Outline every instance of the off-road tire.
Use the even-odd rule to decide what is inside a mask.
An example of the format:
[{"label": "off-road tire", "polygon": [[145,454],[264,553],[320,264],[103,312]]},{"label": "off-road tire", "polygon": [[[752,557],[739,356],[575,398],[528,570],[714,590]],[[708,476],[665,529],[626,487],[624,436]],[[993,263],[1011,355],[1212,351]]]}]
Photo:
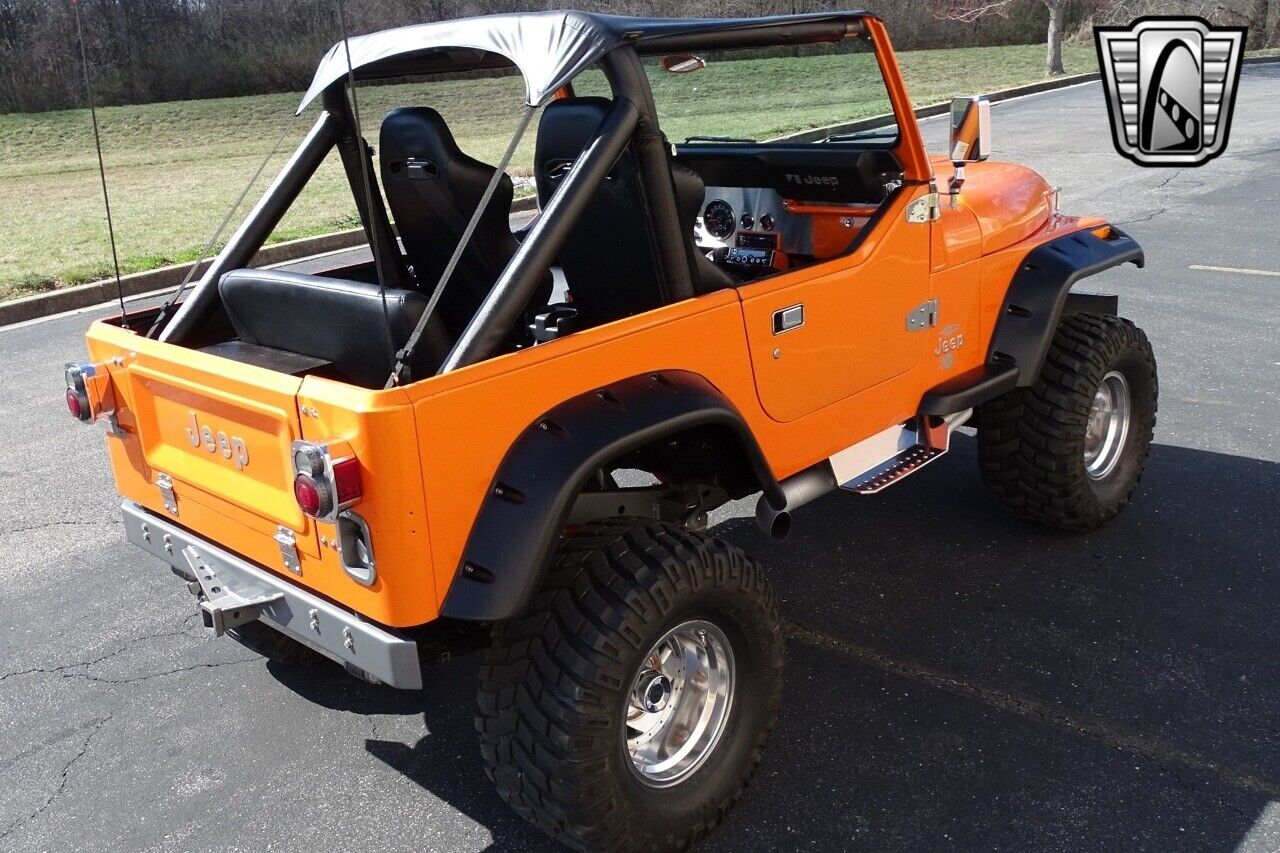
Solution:
[{"label": "off-road tire", "polygon": [[[718,823],[736,801],[759,762],[775,717],[782,689],[783,631],[775,594],[758,565],[737,547],[711,536],[669,523],[619,518],[588,524],[564,539],[546,580],[523,617],[494,626],[492,645],[481,668],[477,720],[484,766],[504,800],[525,818],[561,842],[580,850],[659,851],[686,849]],[[711,621],[728,637],[735,660],[736,688],[723,733],[704,763],[688,777],[665,789],[645,786],[627,751],[624,722],[630,685],[643,657],[670,628],[693,618]]]},{"label": "off-road tire", "polygon": [[[979,465],[984,485],[1009,513],[1020,519],[1055,528],[1079,531],[1096,529],[1116,516],[1128,503],[1143,474],[1153,435],[1157,409],[1158,387],[1155,358],[1146,335],[1130,321],[1109,315],[1079,313],[1065,316],[1057,330],[1039,377],[1031,387],[1011,392],[979,407],[976,416]],[[1096,481],[1087,474],[1084,453],[1087,424],[1093,399],[1104,377],[1112,370],[1121,373],[1128,384],[1131,407],[1129,431],[1119,460],[1110,474]]]},{"label": "off-road tire", "polygon": [[255,620],[226,630],[228,635],[245,647],[271,661],[294,666],[310,666],[327,660],[324,655],[262,622]]}]

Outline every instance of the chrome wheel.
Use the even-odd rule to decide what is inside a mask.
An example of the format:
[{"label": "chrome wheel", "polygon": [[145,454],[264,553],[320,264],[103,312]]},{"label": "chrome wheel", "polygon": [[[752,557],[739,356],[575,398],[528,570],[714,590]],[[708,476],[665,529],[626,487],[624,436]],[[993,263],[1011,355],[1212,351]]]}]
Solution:
[{"label": "chrome wheel", "polygon": [[1096,392],[1090,409],[1085,440],[1084,458],[1087,475],[1094,480],[1104,479],[1113,471],[1121,458],[1128,434],[1131,417],[1131,400],[1128,382],[1120,372],[1112,371],[1104,376]]},{"label": "chrome wheel", "polygon": [[714,750],[725,727],[733,700],[735,678],[733,653],[724,632],[709,621],[693,620],[674,627],[653,646],[633,679],[628,699],[625,736],[633,767],[642,782],[654,788],[675,785],[695,772]]}]

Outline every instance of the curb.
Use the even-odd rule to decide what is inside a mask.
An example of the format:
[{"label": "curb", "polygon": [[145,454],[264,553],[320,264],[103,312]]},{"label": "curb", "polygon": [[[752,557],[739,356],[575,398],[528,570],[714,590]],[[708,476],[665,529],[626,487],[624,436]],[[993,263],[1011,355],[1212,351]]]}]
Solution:
[{"label": "curb", "polygon": [[[1101,79],[1101,73],[1096,71],[1081,74],[1059,77],[987,93],[986,97],[993,103],[1019,97],[1047,92]],[[835,124],[782,136],[769,141],[814,142],[835,134],[856,132],[873,128],[884,124],[888,120],[894,118],[892,113],[863,118],[852,122]],[[914,113],[917,120],[947,114],[950,108],[950,101],[930,104],[916,109]],[[1240,61],[1242,65],[1280,64],[1280,55],[1245,57]]]},{"label": "curb", "polygon": [[[1082,74],[1059,77],[984,94],[992,103],[1068,87],[1100,79],[1100,72],[1090,72]],[[892,112],[843,123],[835,124],[778,137],[776,141],[815,142],[835,134],[856,132],[880,126],[893,118]],[[914,111],[915,118],[920,119],[946,114],[950,109],[950,100],[918,107]]]},{"label": "curb", "polygon": [[[102,304],[114,302],[118,299],[115,278],[31,295],[0,303],[0,328],[26,321]],[[264,246],[253,258],[252,266],[278,265],[321,254],[366,245],[366,240],[362,227],[343,231]],[[120,288],[125,298],[157,293],[179,285],[194,266],[194,261],[121,276]],[[535,197],[516,199],[512,206],[512,213],[528,212],[536,207]],[[201,268],[191,281],[196,282],[211,262],[210,258],[201,262]]]},{"label": "curb", "polygon": [[[110,302],[117,298],[114,278],[25,297],[0,304],[0,328],[16,323]],[[363,229],[345,231],[266,246],[254,257],[255,265],[280,264],[320,254],[365,244]],[[122,276],[119,282],[126,298],[159,291],[179,285],[194,264],[188,263]],[[992,103],[1064,88],[1100,79],[1099,71],[1040,81],[985,94]],[[845,123],[831,125],[779,137],[775,141],[813,142],[834,134],[855,132],[883,125],[893,114],[883,114]],[[920,119],[946,114],[950,108],[950,101],[921,106],[913,112]],[[525,212],[536,208],[536,198],[530,196],[514,200],[512,213]],[[1242,65],[1280,64],[1280,56],[1256,56],[1242,58]]]}]

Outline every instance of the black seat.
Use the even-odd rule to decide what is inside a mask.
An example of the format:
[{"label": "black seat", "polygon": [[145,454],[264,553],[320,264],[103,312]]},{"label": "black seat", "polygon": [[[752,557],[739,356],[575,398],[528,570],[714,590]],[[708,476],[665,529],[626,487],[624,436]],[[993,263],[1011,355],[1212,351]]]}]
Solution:
[{"label": "black seat", "polygon": [[[582,328],[593,326],[656,308],[667,302],[656,248],[646,218],[638,168],[633,152],[628,147],[578,219],[558,256]],[[535,150],[535,173],[540,202],[545,206],[612,106],[606,98],[582,97],[555,101],[547,106],[541,118]],[[698,174],[673,162],[672,173],[682,227],[689,238],[688,248],[694,272],[694,289],[700,293],[732,285],[731,280],[693,247],[693,227],[704,196],[704,185]]]},{"label": "black seat", "polygon": [[[219,294],[238,338],[244,342],[330,362],[337,373],[351,383],[370,388],[382,388],[395,366],[386,330],[391,332],[391,347],[402,348],[424,312],[428,297],[412,290],[386,289],[386,317],[379,287],[375,284],[271,270],[244,269],[229,272],[219,281]],[[430,321],[409,366],[413,380],[432,375],[448,353],[449,343],[438,320]]]},{"label": "black seat", "polygon": [[[388,114],[382,124],[380,138],[381,175],[387,199],[420,288],[429,293],[434,289],[496,169],[462,152],[440,113],[427,107],[401,107]],[[513,196],[512,180],[504,173],[436,308],[448,333],[456,339],[465,328],[520,244],[510,230],[509,218]],[[530,305],[544,305],[550,298],[552,283],[549,274],[543,287],[531,300]]]}]

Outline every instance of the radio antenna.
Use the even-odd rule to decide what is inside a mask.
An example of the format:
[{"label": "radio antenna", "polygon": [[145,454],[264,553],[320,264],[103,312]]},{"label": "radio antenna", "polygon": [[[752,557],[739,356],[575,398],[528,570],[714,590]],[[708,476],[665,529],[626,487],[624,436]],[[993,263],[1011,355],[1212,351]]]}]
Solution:
[{"label": "radio antenna", "polygon": [[108,190],[98,122],[82,22],[79,0],[69,0],[75,16],[87,100],[90,110],[108,230],[110,246],[121,316],[121,326],[126,329],[130,329],[123,293],[118,255]]}]

